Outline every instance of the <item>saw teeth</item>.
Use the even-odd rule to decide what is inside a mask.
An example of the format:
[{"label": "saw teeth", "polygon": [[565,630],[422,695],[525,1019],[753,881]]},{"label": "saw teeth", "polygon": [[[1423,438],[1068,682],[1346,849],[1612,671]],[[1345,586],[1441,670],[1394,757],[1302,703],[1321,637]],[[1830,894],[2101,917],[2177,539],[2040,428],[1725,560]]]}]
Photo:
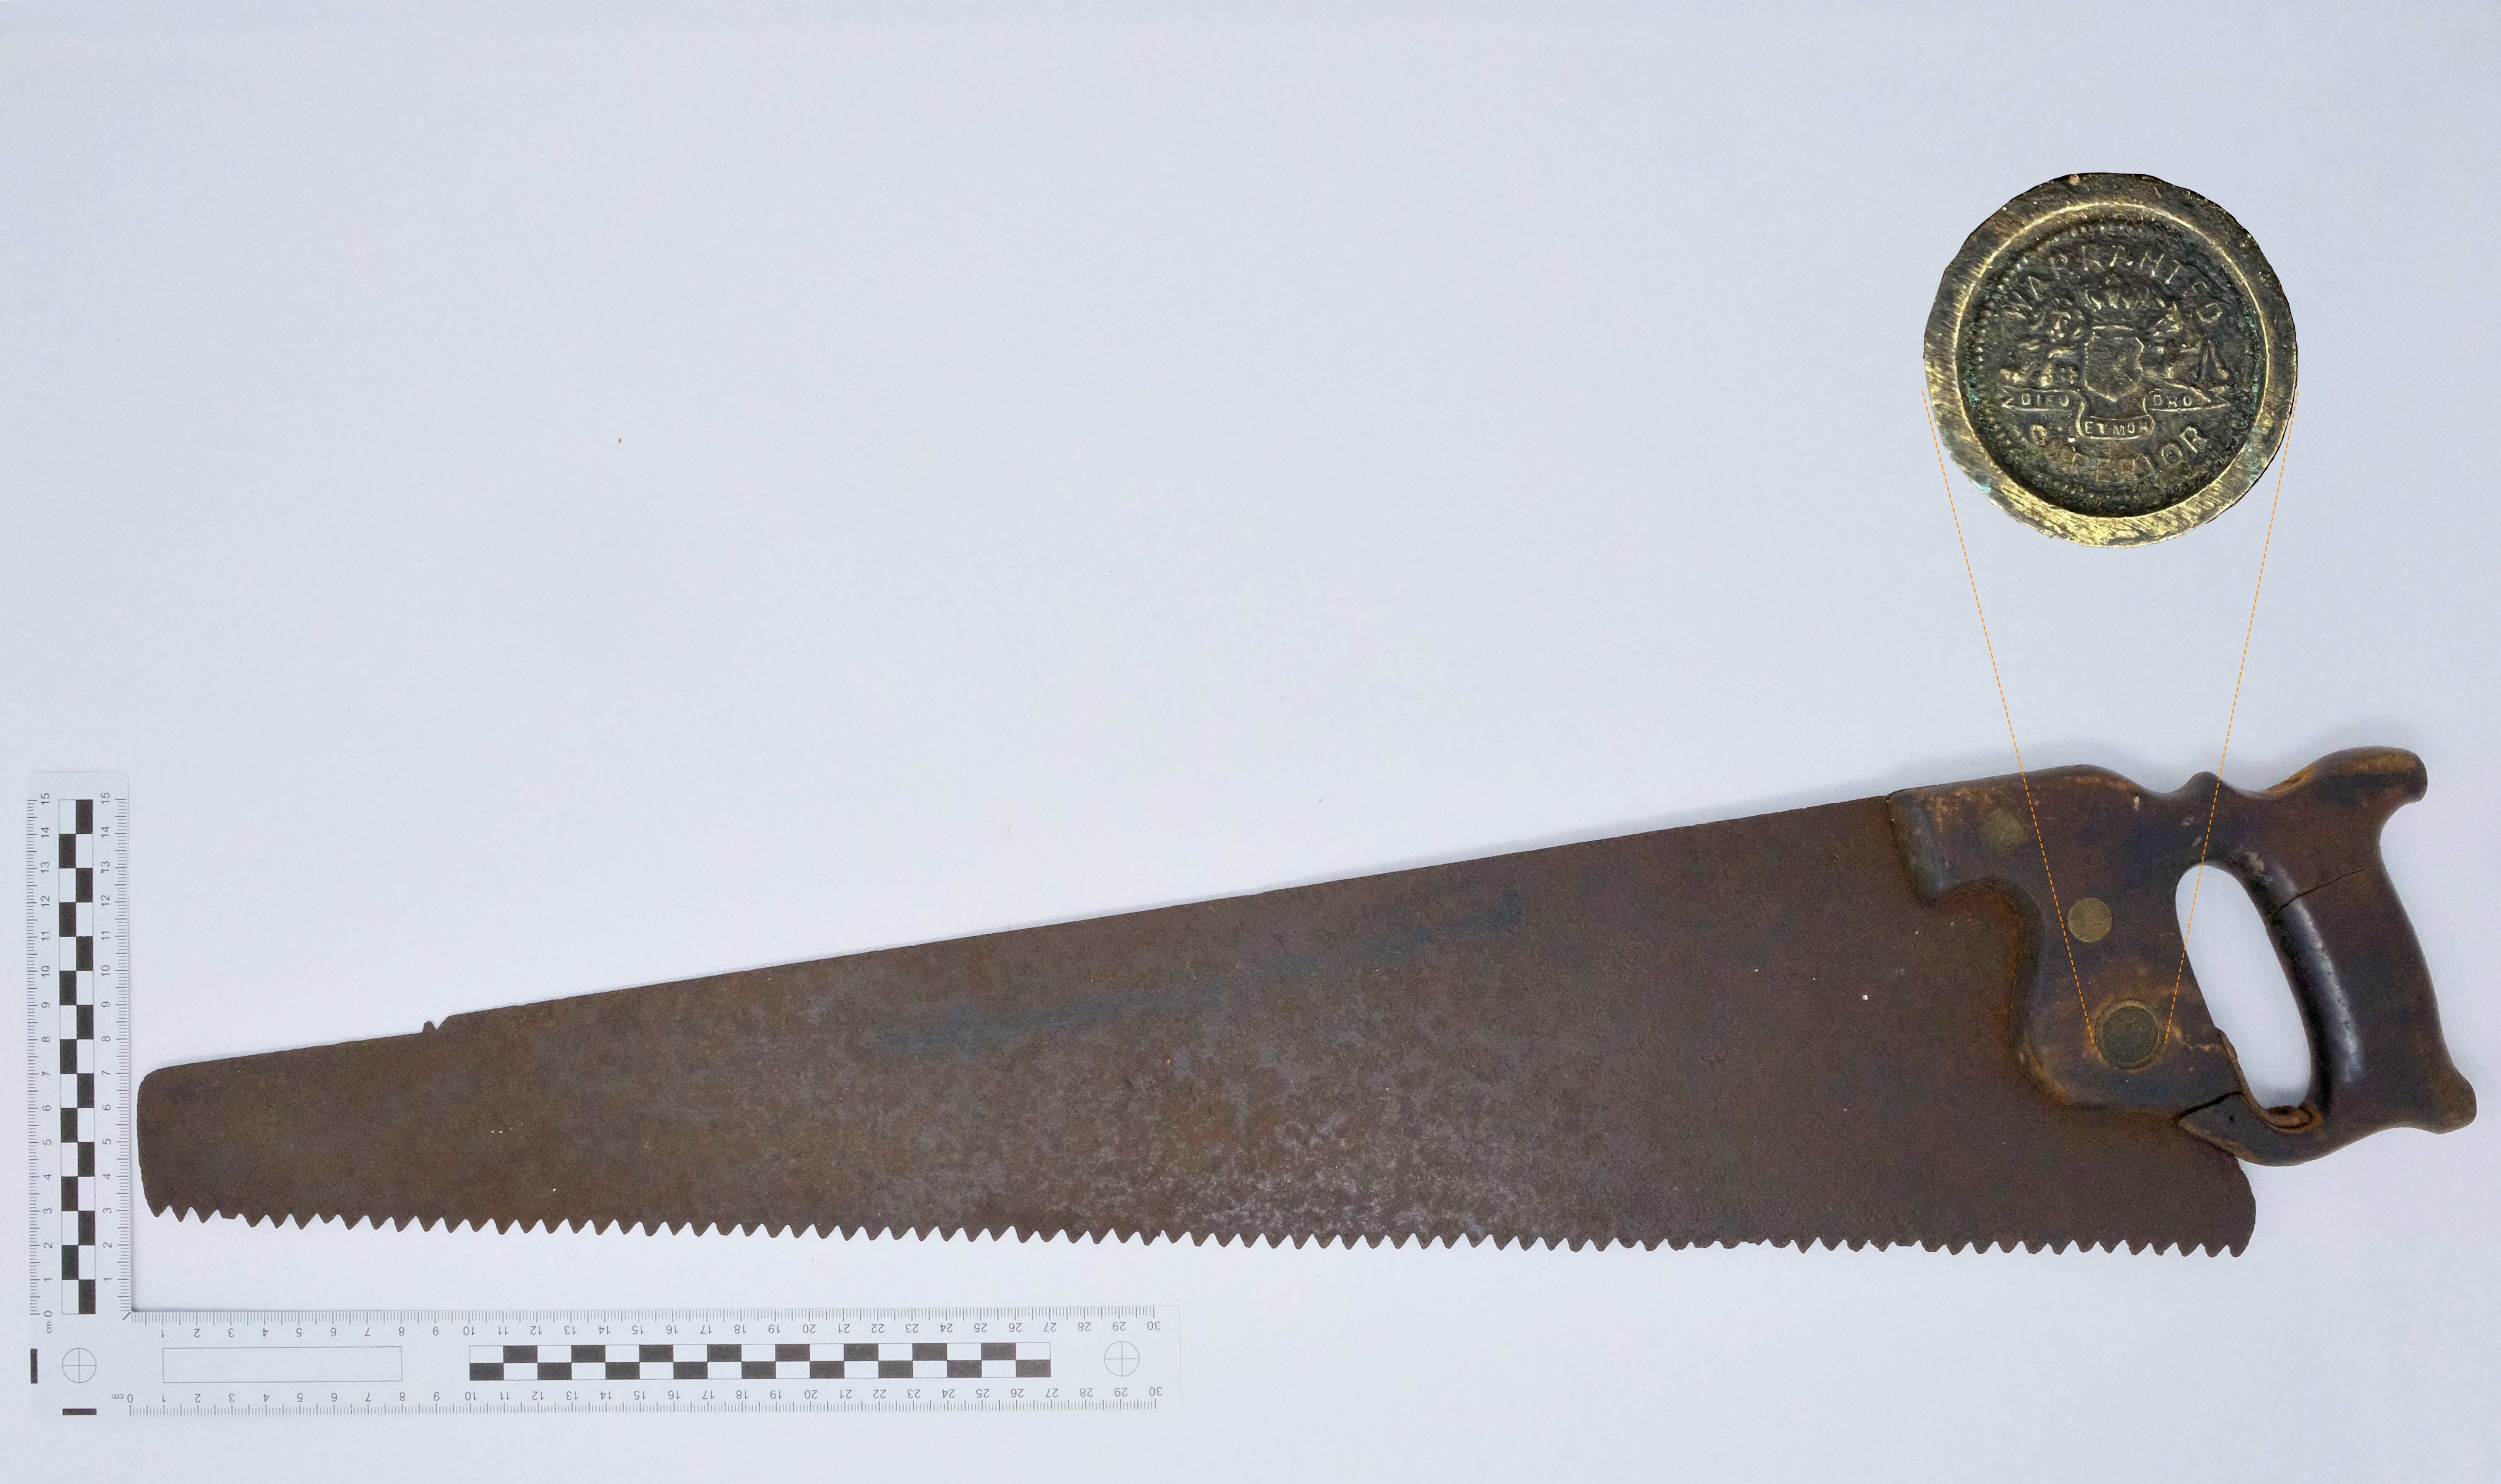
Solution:
[{"label": "saw teeth", "polygon": [[584,1231],[596,1235],[747,1234],[840,1241],[892,1239],[1086,1243],[1115,1246],[1132,1240],[1230,1248],[1377,1250],[1382,1247],[1454,1250],[1491,1245],[1497,1250],[1598,1252],[1638,1249],[1643,1252],[1762,1246],[1807,1253],[1914,1248],[1951,1255],[2077,1251],[2184,1257],[2243,1255],[2248,1240],[2184,1240],[2138,1233],[2052,1236],[2009,1232],[1943,1238],[1791,1233],[1731,1240],[1684,1236],[1607,1237],[1414,1231],[1406,1233],[1274,1232],[1257,1229],[1192,1228],[1148,1231],[1104,1225],[1046,1232],[1015,1226],[928,1224],[879,1230],[832,1219],[799,1222],[680,1220],[609,1216],[554,1217],[424,1215],[413,1212],[368,1214],[317,1210],[306,1212],[242,1207],[231,1209],[167,1203],[150,1209],[183,1220],[228,1219],[304,1229],[328,1221],[398,1231],[491,1231],[500,1235]]}]

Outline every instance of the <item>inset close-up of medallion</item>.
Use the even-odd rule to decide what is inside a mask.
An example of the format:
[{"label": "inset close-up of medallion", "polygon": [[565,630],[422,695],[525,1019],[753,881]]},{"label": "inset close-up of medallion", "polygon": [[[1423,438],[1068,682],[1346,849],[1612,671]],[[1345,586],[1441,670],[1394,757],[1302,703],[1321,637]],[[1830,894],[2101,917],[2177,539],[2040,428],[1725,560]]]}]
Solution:
[{"label": "inset close-up of medallion", "polygon": [[2141,174],[2069,174],[2010,200],[1973,232],[1945,273],[1926,326],[1924,356],[1931,408],[1947,452],[2008,513],[2045,532],[2089,545],[2135,546],[2182,534],[2225,511],[2254,484],[2280,449],[2288,422],[2297,372],[2294,330],[2284,291],[2253,238],[2223,209],[2197,193]]}]

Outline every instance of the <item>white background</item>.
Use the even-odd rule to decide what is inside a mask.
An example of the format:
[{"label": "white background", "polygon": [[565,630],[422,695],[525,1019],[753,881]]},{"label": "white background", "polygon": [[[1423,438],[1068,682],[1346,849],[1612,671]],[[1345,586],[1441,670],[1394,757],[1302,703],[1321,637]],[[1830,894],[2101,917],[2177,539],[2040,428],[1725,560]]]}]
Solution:
[{"label": "white background", "polygon": [[[141,1065],[406,1030],[450,1012],[2007,771],[2007,745],[1920,406],[1918,337],[1943,264],[1998,203],[2069,170],[2145,170],[2216,197],[2264,244],[2299,321],[2302,404],[2227,776],[2255,787],[2348,744],[2415,748],[2433,788],[2386,835],[2465,1073],[2494,1094],[2501,758],[2495,746],[2494,18],[2484,7],[1651,12],[1628,8],[379,8],[366,15],[19,0],[0,17],[0,765],[131,773]],[[1266,1249],[783,1237],[403,1233],[143,1221],[139,1290],[150,1306],[1155,1301],[1184,1306],[1186,1410],[1137,1417],[417,1419],[68,1423],[2,1407],[15,1477],[400,1478],[492,1475],[1191,1477],[2472,1478],[2501,1470],[2501,1117],[2447,1137],[2392,1132],[2304,1169],[2256,1171],[2258,1232],[2247,1256]],[[2273,485],[2180,541],[2119,554],[2060,545],[2001,516],[1955,480],[2028,760],[2103,762],[2164,790],[2217,761]],[[2196,928],[2209,994],[2271,1093],[2298,1089],[2299,1033],[2251,911],[2226,887]]]}]

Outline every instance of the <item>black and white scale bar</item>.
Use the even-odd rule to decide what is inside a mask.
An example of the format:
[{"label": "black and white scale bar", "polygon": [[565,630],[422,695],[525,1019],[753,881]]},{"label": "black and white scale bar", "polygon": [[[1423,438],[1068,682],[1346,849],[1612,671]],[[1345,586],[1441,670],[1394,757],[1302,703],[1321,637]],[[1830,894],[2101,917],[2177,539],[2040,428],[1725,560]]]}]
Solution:
[{"label": "black and white scale bar", "polygon": [[52,797],[49,820],[39,819],[39,849],[49,844],[49,870],[41,880],[50,887],[50,968],[55,981],[56,1113],[59,1312],[84,1315],[98,1313],[98,1280],[103,1276],[97,1229],[102,1206],[99,1154],[105,1131],[96,1089],[101,1066],[98,1018],[113,981],[114,940],[110,917],[116,800],[109,794]]},{"label": "black and white scale bar", "polygon": [[102,1317],[39,1322],[32,1374],[39,1412],[98,1404],[103,1416],[561,1412],[1155,1411],[1177,1403],[1182,1371],[1176,1309],[1151,1305],[960,1308],[830,1308],[470,1311],[131,1311],[116,1303],[126,1269],[117,1265]]},{"label": "black and white scale bar", "polygon": [[471,1346],[468,1378],[473,1381],[591,1380],[723,1380],[1050,1378],[1050,1344],[1046,1341],[970,1342],[745,1344],[630,1344]]}]

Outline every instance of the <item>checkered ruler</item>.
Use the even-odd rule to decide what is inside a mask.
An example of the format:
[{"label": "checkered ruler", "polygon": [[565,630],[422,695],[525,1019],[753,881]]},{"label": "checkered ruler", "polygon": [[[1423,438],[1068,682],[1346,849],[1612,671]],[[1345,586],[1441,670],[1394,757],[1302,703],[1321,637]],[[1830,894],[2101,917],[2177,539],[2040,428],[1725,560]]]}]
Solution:
[{"label": "checkered ruler", "polygon": [[104,1402],[104,1415],[194,1415],[687,1411],[1157,1410],[1178,1401],[1180,1373],[1177,1311],[1156,1305],[981,1308],[276,1313],[133,1311],[88,1351],[56,1350],[40,1358],[57,1405]]},{"label": "checkered ruler", "polygon": [[578,1380],[709,1380],[1039,1379],[1052,1376],[1049,1341],[971,1342],[472,1346],[468,1378],[474,1381]]},{"label": "checkered ruler", "polygon": [[125,1130],[128,1087],[126,978],[127,782],[113,774],[37,774],[30,782],[26,821],[30,1017],[28,1033],[37,1314],[86,1316],[126,1311],[130,1171]]}]

